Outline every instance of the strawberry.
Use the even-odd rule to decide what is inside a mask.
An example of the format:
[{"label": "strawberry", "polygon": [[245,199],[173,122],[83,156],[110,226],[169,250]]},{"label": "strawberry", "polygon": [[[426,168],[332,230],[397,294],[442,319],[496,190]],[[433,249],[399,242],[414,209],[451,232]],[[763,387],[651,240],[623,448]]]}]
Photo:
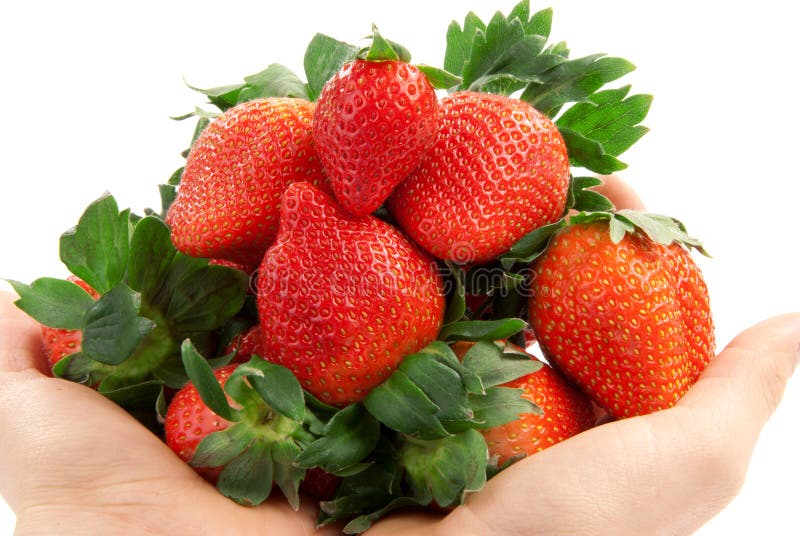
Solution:
[{"label": "strawberry", "polygon": [[[181,459],[187,463],[191,461],[201,440],[213,433],[227,429],[232,423],[216,415],[202,400],[195,386],[190,383],[180,389],[170,403],[165,420],[165,442]],[[199,467],[194,469],[208,481],[215,484],[223,467]],[[216,371],[215,376],[218,382],[224,386],[227,380],[235,369],[237,365],[229,365]]]},{"label": "strawberry", "polygon": [[[57,364],[63,357],[80,351],[81,347],[82,335],[81,330],[75,329],[63,329],[50,327],[41,325],[41,331],[45,353],[51,368]],[[86,283],[82,280],[74,275],[70,275],[66,280],[71,281],[83,289],[95,299],[99,299],[99,294]]]},{"label": "strawberry", "polygon": [[294,459],[317,437],[304,428],[306,410],[303,392],[295,377],[285,368],[255,358],[244,364],[231,364],[214,371],[188,340],[182,345],[182,358],[191,381],[176,394],[169,405],[164,423],[166,443],[181,459],[191,464],[200,475],[216,485],[221,492],[240,503],[251,505],[259,504],[269,497],[274,484],[281,489],[291,506],[297,509],[299,505],[299,485],[307,470],[293,466]]},{"label": "strawberry", "polygon": [[[542,363],[541,369],[505,383],[501,387],[523,390],[521,397],[537,405],[544,414],[532,413],[521,414],[518,419],[505,424],[481,431],[487,443],[491,462],[498,467],[502,467],[510,460],[527,455],[531,455],[592,427],[596,421],[591,401],[582,393],[573,388],[560,374],[546,363]],[[460,341],[453,345],[453,351],[461,360],[474,343]],[[534,362],[539,360],[513,344],[498,340],[497,344],[516,353],[527,354]]]},{"label": "strawberry", "polygon": [[249,361],[253,355],[262,355],[262,339],[260,326],[258,324],[253,326],[245,332],[235,337],[224,350],[225,355],[236,351],[237,353],[232,362],[239,363]]},{"label": "strawberry", "polygon": [[381,205],[391,192],[419,163],[423,155],[433,145],[437,127],[437,99],[433,88],[425,76],[414,66],[402,61],[370,61],[358,59],[347,64],[326,83],[319,98],[313,120],[313,133],[317,148],[335,196],[343,208],[355,215],[365,215],[373,212]]},{"label": "strawberry", "polygon": [[530,413],[522,415],[518,420],[482,432],[487,442],[490,457],[495,464],[501,467],[510,459],[526,455],[531,455],[592,427],[595,422],[595,414],[590,400],[582,393],[573,388],[559,373],[545,363],[538,371],[502,385],[506,387],[524,390],[522,397],[538,405],[544,411],[543,415]]},{"label": "strawberry", "polygon": [[566,205],[569,176],[569,162],[564,141],[552,121],[525,102],[504,96],[463,91],[448,96],[440,102],[440,123],[437,141],[414,172],[396,188],[388,200],[387,206],[400,227],[415,241],[436,257],[462,263],[486,263],[506,251],[518,240],[536,228],[555,221],[562,216]]},{"label": "strawberry", "polygon": [[295,183],[287,189],[281,210],[281,224],[276,242],[266,253],[259,271],[257,301],[263,339],[264,358],[287,367],[295,373],[305,389],[326,403],[340,405],[360,400],[392,373],[403,357],[419,350],[435,339],[443,322],[444,300],[441,281],[436,264],[390,225],[372,216],[355,217],[344,212],[331,197],[309,183]]},{"label": "strawberry", "polygon": [[342,479],[323,470],[317,467],[308,470],[305,477],[300,484],[300,490],[318,500],[325,501],[332,499]]},{"label": "strawberry", "polygon": [[267,98],[246,102],[229,109],[214,120],[200,135],[189,154],[177,196],[167,215],[167,222],[171,226],[173,242],[180,251],[195,257],[223,258],[247,266],[257,266],[266,248],[273,242],[277,230],[280,199],[287,186],[294,181],[309,181],[322,186],[325,180],[321,165],[315,151],[311,131],[311,120],[315,105],[304,100],[287,98]]},{"label": "strawberry", "polygon": [[[530,319],[544,354],[598,404],[616,418],[645,414],[672,406],[692,385],[714,354],[714,333],[707,288],[698,268],[682,245],[673,241],[669,234],[682,232],[682,227],[664,227],[665,217],[650,217],[629,210],[604,220],[575,222],[558,232],[536,265],[533,283],[533,296],[529,303]],[[613,239],[608,226],[619,231],[621,224],[642,223],[648,234],[633,226]],[[653,232],[658,225],[662,225],[660,233]]]}]

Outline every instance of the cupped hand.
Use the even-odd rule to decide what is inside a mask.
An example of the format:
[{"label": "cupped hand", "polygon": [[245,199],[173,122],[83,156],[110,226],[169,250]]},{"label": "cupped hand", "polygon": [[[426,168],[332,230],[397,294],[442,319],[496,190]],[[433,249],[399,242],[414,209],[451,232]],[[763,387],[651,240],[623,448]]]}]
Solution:
[{"label": "cupped hand", "polygon": [[[417,511],[398,513],[376,524],[369,534],[538,534],[688,534],[721,510],[739,492],[759,431],[774,410],[793,371],[800,340],[800,314],[772,318],[742,333],[721,352],[703,373],[697,383],[674,408],[645,416],[603,424],[521,461],[489,481],[485,488],[447,516]],[[110,534],[313,534],[315,509],[309,500],[295,513],[279,496],[256,508],[241,507],[222,496],[168,449],[158,438],[100,394],[83,386],[46,376],[38,326],[13,306],[13,296],[1,294],[0,309],[0,492],[17,515],[17,534],[96,534],[99,528]],[[608,178],[600,190],[620,207],[643,208],[637,196],[616,178]],[[336,527],[319,532],[337,533]]]},{"label": "cupped hand", "polygon": [[293,512],[282,497],[276,497],[256,508],[239,506],[223,496],[182,461],[154,435],[112,402],[87,387],[45,375],[47,362],[42,353],[40,332],[37,324],[14,306],[12,294],[0,293],[0,458],[0,493],[17,515],[17,534],[228,534],[268,534],[285,535],[313,533],[316,514],[313,502],[306,501],[299,512]]},{"label": "cupped hand", "polygon": [[[740,491],[759,432],[778,404],[797,363],[800,342],[800,313],[772,318],[744,331],[713,359],[694,386],[673,408],[644,416],[603,424],[518,462],[489,481],[484,489],[443,519],[418,514],[387,519],[372,530],[371,536],[413,534],[503,535],[507,534],[594,535],[690,534],[723,509]],[[608,177],[598,189],[620,208],[644,209],[644,205],[635,193],[616,177]]]}]

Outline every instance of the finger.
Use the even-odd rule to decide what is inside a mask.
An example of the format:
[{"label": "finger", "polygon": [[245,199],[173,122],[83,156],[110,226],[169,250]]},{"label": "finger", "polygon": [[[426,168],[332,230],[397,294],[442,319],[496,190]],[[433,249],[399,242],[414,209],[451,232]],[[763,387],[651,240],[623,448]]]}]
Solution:
[{"label": "finger", "polygon": [[763,322],[738,335],[722,352],[711,361],[696,383],[683,399],[679,400],[678,407],[688,408],[710,425],[723,429],[743,447],[740,454],[748,460],[760,430],[779,404],[787,383],[795,369],[800,349],[800,313],[779,316]]},{"label": "finger", "polygon": [[[694,387],[675,408],[596,427],[523,460],[490,480],[482,492],[474,495],[445,520],[445,526],[467,525],[477,533],[491,529],[537,533],[604,533],[622,518],[626,523],[615,534],[690,534],[732,500],[741,486],[757,435],[780,399],[787,380],[794,369],[800,336],[800,313],[771,319],[744,332],[713,360]],[[641,505],[659,505],[652,509]]]},{"label": "finger", "polygon": [[0,292],[0,372],[16,372],[26,370],[34,370],[47,374],[47,366],[43,353],[40,326],[13,304],[17,297],[7,292]]},{"label": "finger", "polygon": [[615,175],[600,176],[604,183],[591,189],[607,197],[614,205],[618,209],[622,209],[645,210],[645,205],[633,188],[624,181]]}]

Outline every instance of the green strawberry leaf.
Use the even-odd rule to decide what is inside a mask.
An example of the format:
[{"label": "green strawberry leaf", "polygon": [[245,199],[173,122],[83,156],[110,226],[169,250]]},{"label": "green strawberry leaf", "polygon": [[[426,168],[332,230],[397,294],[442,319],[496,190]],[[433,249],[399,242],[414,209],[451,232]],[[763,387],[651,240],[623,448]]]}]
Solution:
[{"label": "green strawberry leaf", "polygon": [[112,390],[98,390],[104,396],[127,410],[134,409],[152,410],[163,390],[163,384],[159,381],[152,380],[141,383]]},{"label": "green strawberry leaf", "polygon": [[322,431],[322,437],[309,445],[297,458],[294,463],[301,468],[320,467],[327,472],[335,473],[359,463],[372,452],[378,442],[380,433],[380,424],[359,404],[351,404],[334,415]]},{"label": "green strawberry leaf", "polygon": [[246,450],[229,462],[221,472],[216,486],[222,494],[241,504],[252,506],[260,504],[269,497],[273,483],[274,465],[271,453],[271,443],[263,438],[254,440]]},{"label": "green strawberry leaf", "polygon": [[359,473],[344,478],[338,487],[334,500],[320,502],[321,512],[318,525],[323,526],[337,520],[350,519],[360,515],[368,515],[384,508],[394,500],[404,496],[401,488],[402,480],[402,471],[396,460],[397,456],[396,451],[391,442],[386,436],[381,436],[377,446],[369,458],[370,462],[369,466]]},{"label": "green strawberry leaf", "polygon": [[461,375],[450,365],[442,363],[436,359],[431,359],[430,355],[425,353],[417,353],[404,358],[398,369],[404,373],[438,408],[434,416],[441,421],[453,421],[460,422],[472,420],[472,413],[468,406],[467,391],[463,383]]},{"label": "green strawberry leaf", "polygon": [[474,412],[474,420],[480,424],[479,429],[490,429],[517,420],[520,415],[531,413],[536,414],[543,414],[540,407],[522,397],[524,390],[504,387],[492,387],[483,395],[470,395],[470,405]]},{"label": "green strawberry leaf", "polygon": [[466,311],[466,306],[464,282],[464,270],[450,261],[446,261],[446,265],[450,271],[454,285],[453,293],[447,306],[444,322],[445,325],[455,322],[462,319]]},{"label": "green strawberry leaf", "polygon": [[65,379],[74,382],[94,386],[101,382],[103,378],[107,375],[112,367],[90,359],[81,353],[77,352],[66,356],[57,362],[52,371],[55,377]]},{"label": "green strawberry leaf", "polygon": [[586,211],[609,211],[614,209],[613,203],[608,198],[597,192],[588,189],[603,184],[603,180],[595,177],[571,177],[568,197],[567,210]]},{"label": "green strawberry leaf", "polygon": [[462,361],[464,367],[476,374],[480,379],[485,388],[497,386],[535,372],[542,367],[542,363],[525,354],[515,353],[505,353],[497,344],[481,341],[472,346],[465,354]]},{"label": "green strawberry leaf", "polygon": [[689,235],[685,226],[681,221],[671,217],[659,214],[648,213],[627,209],[612,212],[608,211],[598,212],[580,212],[573,215],[569,218],[569,224],[587,224],[599,221],[606,222],[609,226],[610,237],[614,243],[619,243],[624,237],[626,233],[635,233],[641,231],[656,243],[664,245],[678,243],[689,249],[695,249],[705,256],[709,256],[701,241]]},{"label": "green strawberry leaf", "polygon": [[7,280],[21,298],[15,301],[15,305],[41,324],[49,327],[67,329],[80,329],[83,325],[83,320],[86,312],[96,301],[82,288],[71,281],[53,278],[41,278],[32,282],[30,286],[14,280]]},{"label": "green strawberry leaf", "polygon": [[384,38],[378,30],[378,27],[372,24],[372,43],[363,56],[366,61],[403,61],[407,63],[411,61],[411,55],[406,48],[402,45]]},{"label": "green strawberry leaf", "polygon": [[540,227],[532,231],[523,237],[509,249],[509,251],[500,257],[500,262],[504,270],[511,270],[514,265],[519,263],[524,264],[528,264],[540,256],[546,249],[553,234],[565,225],[564,219],[557,222]]},{"label": "green strawberry leaf", "polygon": [[306,50],[304,58],[304,70],[308,80],[307,89],[309,100],[316,101],[326,82],[347,63],[355,59],[358,51],[358,47],[337,40],[317,32],[313,37]]},{"label": "green strawberry leaf", "polygon": [[480,379],[475,373],[463,366],[450,346],[442,341],[434,341],[417,353],[426,356],[430,359],[434,359],[439,363],[449,367],[460,376],[464,388],[469,393],[484,393],[484,387]]},{"label": "green strawberry leaf", "polygon": [[299,486],[306,474],[306,470],[293,465],[293,462],[301,452],[301,448],[291,441],[282,441],[273,443],[271,451],[273,462],[273,477],[275,482],[281,490],[290,506],[296,511],[300,505]]},{"label": "green strawberry leaf", "polygon": [[141,341],[156,325],[152,320],[138,316],[140,304],[140,296],[124,284],[119,284],[101,297],[87,310],[84,319],[82,346],[82,353],[91,359],[109,365],[118,365],[130,357]]},{"label": "green strawberry leaf", "polygon": [[649,130],[640,124],[648,113],[652,100],[651,95],[634,95],[626,97],[631,87],[627,86],[617,89],[601,91],[589,96],[586,101],[577,103],[562,114],[556,122],[558,127],[581,133],[584,137],[594,140],[601,144],[605,153],[614,156],[619,156],[643,136]]},{"label": "green strawberry leaf", "polygon": [[144,300],[148,301],[158,293],[175,256],[177,252],[171,241],[170,230],[162,220],[152,215],[144,218],[137,223],[130,241],[130,252],[128,270],[128,283],[131,288],[141,293]]},{"label": "green strawberry leaf", "polygon": [[223,112],[237,104],[239,101],[239,94],[247,84],[240,83],[206,89],[198,88],[186,83],[187,87],[208,97],[210,103],[216,106]]},{"label": "green strawberry leaf", "polygon": [[456,21],[452,21],[449,26],[447,32],[444,65],[445,70],[458,75],[462,74],[464,66],[469,59],[475,37],[478,31],[486,31],[486,25],[474,12],[469,12],[465,18],[463,28]]},{"label": "green strawberry leaf", "polygon": [[426,65],[417,65],[417,67],[426,77],[431,85],[436,89],[449,89],[459,86],[462,82],[461,77],[443,69]]},{"label": "green strawberry leaf", "polygon": [[239,367],[246,376],[251,386],[267,404],[280,414],[294,421],[303,422],[305,414],[305,400],[302,388],[298,380],[290,370],[282,366],[268,362],[255,355],[249,362]]},{"label": "green strawberry leaf", "polygon": [[412,491],[412,496],[423,504],[429,504],[432,500],[442,507],[461,504],[466,493],[482,489],[485,484],[488,455],[487,445],[481,434],[474,430],[467,430],[456,435],[432,441],[405,440],[400,449],[400,463],[406,471],[406,479]]},{"label": "green strawberry leaf", "polygon": [[443,327],[439,334],[439,340],[448,341],[462,340],[465,341],[481,341],[479,340],[492,341],[507,338],[522,330],[527,324],[524,320],[517,318],[505,318],[498,320],[470,320],[455,322]]},{"label": "green strawberry leaf", "polygon": [[248,448],[253,439],[252,430],[244,423],[235,423],[224,430],[212,433],[202,439],[198,445],[194,455],[189,463],[194,467],[202,468],[224,466],[238,456]]},{"label": "green strawberry leaf", "polygon": [[60,241],[60,256],[62,261],[72,273],[83,280],[100,294],[104,294],[123,281],[128,263],[129,233],[129,211],[119,211],[116,201],[111,195],[107,194],[90,204],[81,217],[76,227],[62,235]]},{"label": "green strawberry leaf", "polygon": [[345,525],[341,531],[345,534],[361,534],[370,528],[374,522],[394,510],[405,507],[414,506],[425,506],[420,501],[414,498],[402,496],[390,500],[387,504],[371,513],[360,515],[354,518]]},{"label": "green strawberry leaf", "polygon": [[291,97],[309,100],[309,95],[305,84],[299,79],[297,75],[285,66],[278,64],[271,64],[263,71],[245,77],[245,85],[238,94],[237,103],[241,103],[257,99],[269,97]]},{"label": "green strawberry leaf", "polygon": [[[166,315],[171,325],[176,331],[187,332],[212,330],[221,327],[240,310],[244,302],[249,283],[249,277],[241,271],[218,265],[209,265],[205,265],[196,270],[192,270],[176,283],[171,289],[170,301],[166,309]],[[168,276],[166,282],[171,281]]]},{"label": "green strawberry leaf", "polygon": [[578,132],[565,128],[561,128],[560,132],[567,147],[567,151],[572,165],[585,168],[600,174],[611,174],[626,168],[628,166],[615,157],[605,152],[603,145],[599,142],[589,138]]},{"label": "green strawberry leaf", "polygon": [[161,219],[165,219],[169,210],[177,195],[177,187],[170,184],[161,184],[158,186],[159,190],[159,194],[161,202],[161,210],[158,214]]},{"label": "green strawberry leaf", "polygon": [[186,338],[181,347],[182,360],[190,380],[195,387],[204,403],[216,414],[229,421],[238,421],[237,411],[230,407],[223,389],[218,382],[210,365],[196,350],[190,340]]},{"label": "green strawberry leaf", "polygon": [[553,118],[564,105],[571,102],[582,102],[605,84],[615,80],[634,70],[634,66],[626,60],[620,58],[608,57],[602,54],[596,54],[564,62],[538,75],[538,79],[530,82],[521,95],[521,99]]},{"label": "green strawberry leaf", "polygon": [[450,435],[443,427],[436,415],[440,408],[403,372],[396,369],[389,378],[370,392],[363,401],[365,407],[377,420],[392,429],[410,436],[425,439],[432,439],[446,437]]}]

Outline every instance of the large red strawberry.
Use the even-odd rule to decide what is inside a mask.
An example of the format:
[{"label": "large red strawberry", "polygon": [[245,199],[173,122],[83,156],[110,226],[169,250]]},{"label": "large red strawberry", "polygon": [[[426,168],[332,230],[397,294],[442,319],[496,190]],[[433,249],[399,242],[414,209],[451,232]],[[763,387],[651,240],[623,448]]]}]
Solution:
[{"label": "large red strawberry", "polygon": [[506,251],[523,236],[538,227],[555,221],[562,216],[566,204],[569,176],[569,162],[564,141],[552,121],[525,102],[504,96],[459,91],[443,99],[440,104],[440,124],[437,141],[414,172],[398,186],[388,200],[387,206],[398,223],[418,244],[437,257],[461,263],[490,261]]},{"label": "large red strawberry", "polygon": [[[575,223],[558,232],[536,266],[529,311],[530,319],[545,355],[581,388],[614,417],[641,415],[672,406],[692,385],[714,354],[714,333],[707,288],[698,268],[684,248],[677,243],[658,243],[639,229],[611,238],[608,220],[588,223]],[[650,230],[667,220],[660,218],[644,221]],[[630,217],[640,222],[646,216],[630,213]],[[613,226],[620,229],[619,220]]]},{"label": "large red strawberry", "polygon": [[390,225],[372,216],[354,217],[342,210],[331,197],[308,183],[295,183],[286,190],[281,211],[281,225],[276,243],[267,251],[259,271],[257,299],[263,339],[263,357],[291,369],[308,391],[327,403],[341,405],[360,400],[374,387],[389,376],[403,357],[419,350],[435,339],[443,322],[444,304],[441,279],[436,264]]},{"label": "large red strawberry", "polygon": [[[55,328],[42,325],[41,330],[44,349],[51,368],[65,356],[81,351],[82,330],[74,330]],[[95,299],[99,299],[99,294],[85,282],[74,275],[70,275],[67,279],[71,281],[83,289]]]},{"label": "large red strawberry", "polygon": [[365,215],[373,212],[381,205],[391,192],[419,163],[423,155],[434,142],[437,126],[437,100],[434,90],[425,76],[415,67],[403,61],[370,61],[358,59],[346,65],[328,81],[319,97],[313,120],[313,132],[318,151],[336,198],[346,210],[356,215]]},{"label": "large red strawberry", "polygon": [[314,105],[305,100],[286,98],[267,98],[246,102],[229,109],[214,120],[197,139],[188,157],[177,196],[167,215],[167,221],[172,229],[172,239],[179,250],[195,257],[223,258],[249,267],[259,264],[264,252],[274,239],[277,231],[280,199],[287,186],[296,181],[309,181],[322,186],[325,179],[313,142],[311,127]]}]

